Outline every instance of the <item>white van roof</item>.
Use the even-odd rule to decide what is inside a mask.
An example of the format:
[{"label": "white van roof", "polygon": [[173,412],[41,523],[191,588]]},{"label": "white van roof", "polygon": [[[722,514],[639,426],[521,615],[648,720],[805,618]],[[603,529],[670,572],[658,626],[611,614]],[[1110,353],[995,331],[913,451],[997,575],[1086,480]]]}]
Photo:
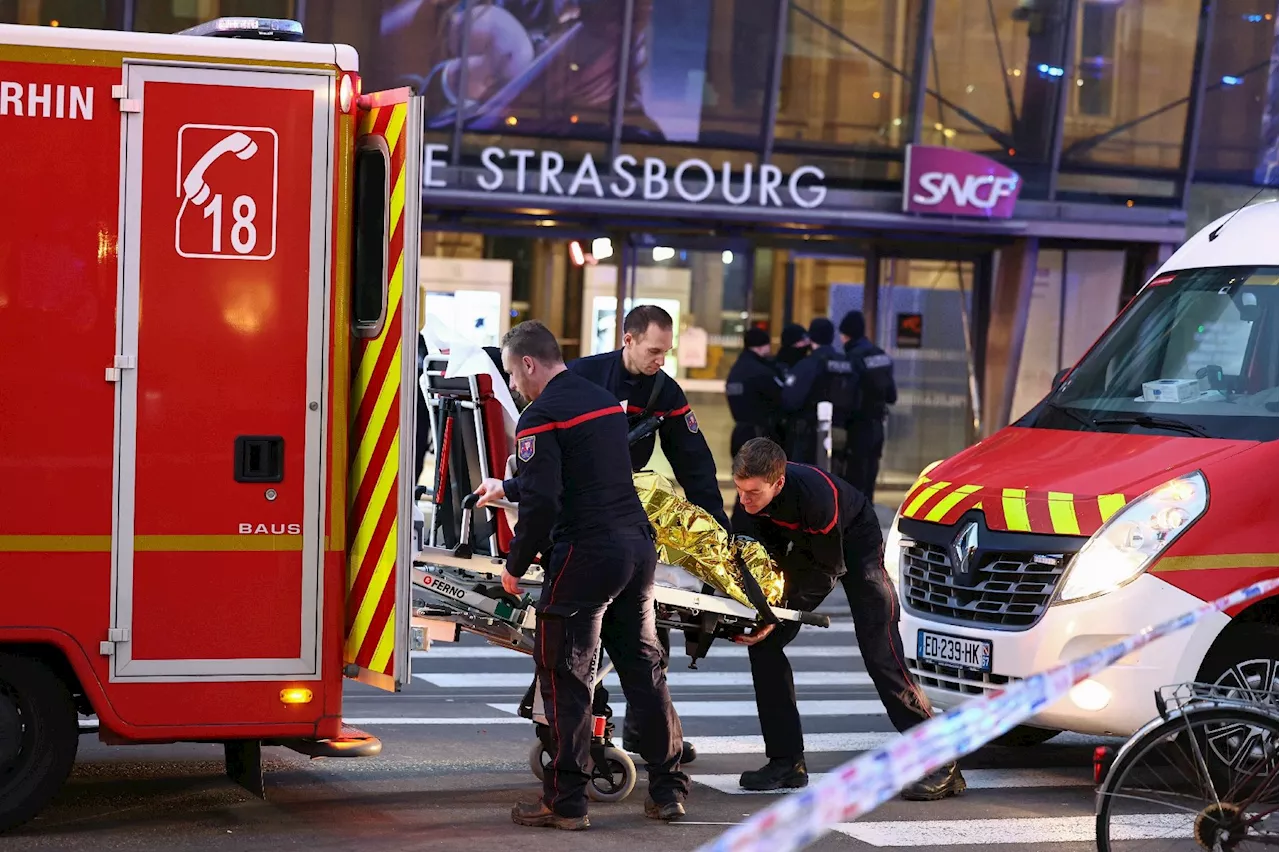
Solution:
[{"label": "white van roof", "polygon": [[[1268,201],[1249,206],[1219,218],[1186,241],[1162,266],[1157,274],[1186,269],[1228,266],[1280,266],[1280,201]],[[1227,222],[1213,241],[1209,239],[1210,233]]]}]

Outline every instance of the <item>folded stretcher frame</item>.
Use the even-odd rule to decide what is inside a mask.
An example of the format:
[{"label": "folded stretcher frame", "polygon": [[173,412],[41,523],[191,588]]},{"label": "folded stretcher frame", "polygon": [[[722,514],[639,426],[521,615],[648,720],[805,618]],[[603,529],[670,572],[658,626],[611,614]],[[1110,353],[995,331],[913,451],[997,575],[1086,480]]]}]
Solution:
[{"label": "folded stretcher frame", "polygon": [[[523,593],[519,599],[501,589],[506,554],[512,535],[506,511],[516,506],[502,501],[494,510],[474,510],[474,491],[483,477],[503,478],[510,450],[502,406],[492,393],[492,377],[485,374],[445,378],[447,360],[437,355],[424,363],[427,405],[436,455],[433,488],[419,487],[417,497],[429,500],[430,510],[425,512],[421,551],[416,555],[413,573],[414,597],[412,617],[416,647],[425,648],[432,641],[458,641],[462,630],[483,636],[493,644],[532,654],[536,617],[533,593],[542,582],[542,569],[536,564],[520,579]],[[687,577],[700,591],[655,582],[655,606],[658,626],[679,630],[685,635],[691,669],[705,656],[714,638],[728,638],[766,621],[794,621],[822,627],[830,626],[827,616],[774,606],[766,616],[728,596],[706,592],[706,587],[675,566],[663,566],[663,575]],[[598,673],[601,679],[611,666]]]}]

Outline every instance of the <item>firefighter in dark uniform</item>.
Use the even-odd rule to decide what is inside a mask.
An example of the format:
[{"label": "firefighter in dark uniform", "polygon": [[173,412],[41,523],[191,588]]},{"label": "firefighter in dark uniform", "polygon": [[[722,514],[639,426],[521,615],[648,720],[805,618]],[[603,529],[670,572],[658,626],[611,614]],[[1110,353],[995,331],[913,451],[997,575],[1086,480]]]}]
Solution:
[{"label": "firefighter in dark uniform", "polygon": [[[788,462],[782,448],[768,439],[753,439],[744,445],[734,459],[733,475],[738,494],[752,524],[747,536],[762,543],[777,562],[785,581],[785,598],[787,607],[809,612],[817,608],[839,582],[849,603],[861,657],[893,725],[900,733],[932,716],[932,707],[907,670],[898,626],[899,614],[897,596],[883,564],[883,540],[878,518],[871,503],[846,481],[811,466]],[[739,784],[752,791],[806,786],[808,780],[802,733],[791,668],[784,651],[800,630],[799,621],[762,626],[734,640],[748,647],[759,718],[769,763],[760,769],[743,773]],[[920,800],[939,799],[962,792],[966,785],[955,762],[906,787],[903,798]]]},{"label": "firefighter in dark uniform", "polygon": [[789,416],[786,449],[788,458],[806,464],[816,464],[818,460],[817,404],[821,401],[832,402],[832,466],[837,474],[841,474],[845,457],[845,426],[856,404],[856,381],[852,364],[842,351],[832,346],[836,329],[828,318],[817,318],[812,321],[807,335],[814,345],[811,354],[797,364],[788,377],[782,392],[782,406]]},{"label": "firefighter in dark uniform", "polygon": [[501,583],[508,593],[519,595],[518,580],[540,552],[544,575],[538,607],[534,660],[554,749],[544,777],[543,795],[537,802],[516,804],[511,813],[516,824],[578,830],[588,827],[586,786],[589,781],[592,685],[602,641],[628,696],[628,716],[636,719],[640,749],[649,773],[649,792],[644,811],[649,818],[669,820],[683,816],[690,778],[679,769],[684,734],[669,695],[655,624],[653,588],[657,557],[653,532],[626,466],[617,463],[627,446],[627,421],[617,402],[607,391],[566,369],[555,337],[542,323],[522,322],[503,339],[503,360],[514,390],[531,402],[518,419],[516,441],[517,473],[511,480],[485,479],[477,490],[481,506],[502,497],[518,503],[518,519]]},{"label": "firefighter in dark uniform", "polygon": [[[746,441],[756,437],[767,437],[781,441],[781,396],[783,380],[779,366],[770,357],[770,339],[767,331],[753,326],[744,333],[744,349],[729,371],[726,381],[726,394],[730,411],[735,423],[730,438],[730,455],[734,455]],[[740,502],[736,501],[731,518],[734,529],[738,529],[742,511]]]},{"label": "firefighter in dark uniform", "polygon": [[[568,365],[569,370],[605,388],[617,403],[625,403],[630,427],[634,427],[653,417],[664,418],[656,433],[677,480],[689,501],[710,513],[725,530],[730,529],[711,451],[683,391],[677,382],[661,371],[673,343],[673,319],[667,311],[655,305],[637,305],[625,316],[623,346],[620,350],[577,359]],[[651,434],[630,445],[632,471],[640,471],[648,465],[656,443],[655,435]],[[636,731],[629,713],[623,732],[623,748],[635,752]],[[597,691],[601,704],[597,705],[597,714],[610,716],[607,690],[601,685]],[[669,656],[669,632],[661,629],[659,638],[666,652],[664,664]],[[688,764],[696,757],[691,745],[686,744],[683,761]]]},{"label": "firefighter in dark uniform", "polygon": [[897,397],[892,358],[867,338],[864,314],[859,311],[851,311],[844,316],[839,327],[845,353],[853,365],[858,378],[858,401],[852,412],[847,429],[845,470],[847,479],[872,501],[884,444],[887,407],[896,403]]}]

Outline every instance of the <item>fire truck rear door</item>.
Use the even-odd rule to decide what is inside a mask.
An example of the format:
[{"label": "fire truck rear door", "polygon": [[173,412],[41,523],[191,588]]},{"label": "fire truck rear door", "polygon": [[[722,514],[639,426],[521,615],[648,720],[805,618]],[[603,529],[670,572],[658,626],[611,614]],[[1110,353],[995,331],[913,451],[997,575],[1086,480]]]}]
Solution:
[{"label": "fire truck rear door", "polygon": [[354,188],[355,241],[353,269],[350,456],[345,671],[357,680],[388,691],[398,691],[411,680],[409,636],[413,522],[416,416],[416,357],[418,332],[418,263],[421,223],[422,100],[405,88],[360,97]]},{"label": "fire truck rear door", "polygon": [[102,651],[111,654],[113,679],[170,681],[312,679],[320,677],[325,416],[333,129],[336,77],[325,69],[244,69],[128,61],[120,99],[123,137],[120,312],[118,317],[116,513],[113,546],[112,632]]}]

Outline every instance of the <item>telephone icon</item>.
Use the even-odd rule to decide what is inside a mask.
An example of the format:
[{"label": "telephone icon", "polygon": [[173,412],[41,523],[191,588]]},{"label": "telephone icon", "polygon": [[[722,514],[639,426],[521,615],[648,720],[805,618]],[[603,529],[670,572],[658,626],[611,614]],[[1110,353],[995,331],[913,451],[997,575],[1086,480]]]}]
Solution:
[{"label": "telephone icon", "polygon": [[232,152],[239,160],[247,160],[257,153],[258,145],[245,133],[237,131],[228,135],[209,149],[193,166],[183,181],[184,205],[188,200],[198,206],[203,205],[210,195],[210,189],[204,178],[205,171],[222,155]]}]

